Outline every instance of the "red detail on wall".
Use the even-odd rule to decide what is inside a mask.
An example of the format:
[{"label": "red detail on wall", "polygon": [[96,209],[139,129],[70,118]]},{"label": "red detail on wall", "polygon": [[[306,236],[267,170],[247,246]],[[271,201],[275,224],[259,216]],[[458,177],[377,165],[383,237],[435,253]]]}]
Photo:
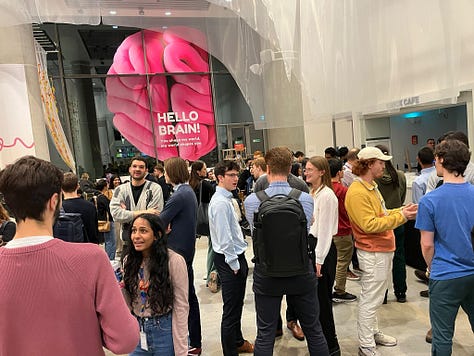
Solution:
[{"label": "red detail on wall", "polygon": [[411,142],[413,145],[417,145],[418,143],[418,135],[412,135],[411,138]]},{"label": "red detail on wall", "polygon": [[17,145],[17,143],[19,143],[24,146],[24,147],[29,149],[33,147],[35,144],[34,142],[29,145],[24,142],[21,138],[17,137],[15,137],[12,144],[5,144],[4,139],[2,138],[0,138],[0,151],[2,151],[4,147],[5,148],[11,148]]}]

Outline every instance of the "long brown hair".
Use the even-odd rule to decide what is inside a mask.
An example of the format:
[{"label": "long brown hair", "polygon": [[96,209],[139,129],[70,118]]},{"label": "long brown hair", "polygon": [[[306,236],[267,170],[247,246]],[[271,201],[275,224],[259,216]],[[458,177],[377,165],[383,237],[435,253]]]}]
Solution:
[{"label": "long brown hair", "polygon": [[196,190],[200,182],[203,178],[204,177],[199,176],[198,171],[202,170],[205,164],[205,162],[200,160],[197,160],[192,163],[191,168],[189,183],[193,190]]},{"label": "long brown hair", "polygon": [[10,219],[10,217],[7,211],[1,203],[0,204],[0,222],[6,221]]},{"label": "long brown hair", "polygon": [[[321,178],[322,180],[322,185],[325,186],[330,187],[328,188],[333,189],[333,188],[331,180],[331,176],[330,169],[328,161],[325,157],[319,156],[314,156],[310,158],[308,162],[309,162],[320,171],[324,171],[324,173]],[[312,188],[310,192],[314,193],[314,188]]]}]

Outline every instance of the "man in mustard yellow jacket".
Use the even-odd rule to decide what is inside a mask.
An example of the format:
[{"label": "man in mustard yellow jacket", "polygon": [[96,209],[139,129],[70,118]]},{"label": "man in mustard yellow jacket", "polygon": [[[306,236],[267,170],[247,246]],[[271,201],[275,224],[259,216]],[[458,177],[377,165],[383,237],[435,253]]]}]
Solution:
[{"label": "man in mustard yellow jacket", "polygon": [[388,278],[392,269],[393,253],[395,249],[395,240],[393,230],[407,221],[415,219],[418,205],[412,204],[396,209],[386,209],[382,196],[374,180],[382,177],[386,161],[390,160],[392,156],[384,155],[381,150],[375,147],[367,147],[358,152],[358,160],[353,166],[353,172],[357,177],[350,186],[346,195],[345,206],[351,222],[360,267],[363,272],[361,278],[361,292],[359,302],[358,324],[359,350],[359,355],[363,356],[368,355],[374,356],[379,355],[375,345],[390,346],[395,346],[397,342],[396,338],[384,334],[378,329],[376,311],[383,301],[385,292],[388,286]]}]

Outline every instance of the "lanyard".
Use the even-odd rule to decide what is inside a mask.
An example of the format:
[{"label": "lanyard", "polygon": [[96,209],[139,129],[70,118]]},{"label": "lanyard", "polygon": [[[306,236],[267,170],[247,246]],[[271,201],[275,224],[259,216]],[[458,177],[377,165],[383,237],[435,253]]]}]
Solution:
[{"label": "lanyard", "polygon": [[140,296],[141,302],[140,311],[140,315],[143,316],[144,314],[145,309],[147,300],[147,294],[149,287],[149,281],[145,281],[144,274],[144,268],[140,266],[139,273],[140,280],[139,283]]}]

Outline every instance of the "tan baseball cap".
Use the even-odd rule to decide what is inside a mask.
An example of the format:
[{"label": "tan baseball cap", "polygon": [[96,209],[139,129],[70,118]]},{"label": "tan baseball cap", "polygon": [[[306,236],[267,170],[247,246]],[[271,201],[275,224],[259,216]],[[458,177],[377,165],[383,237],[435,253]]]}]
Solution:
[{"label": "tan baseball cap", "polygon": [[388,161],[392,159],[392,156],[383,154],[383,153],[379,148],[375,147],[366,147],[362,149],[361,149],[357,156],[358,156],[359,159],[369,160],[367,159],[377,159],[385,161]]}]

